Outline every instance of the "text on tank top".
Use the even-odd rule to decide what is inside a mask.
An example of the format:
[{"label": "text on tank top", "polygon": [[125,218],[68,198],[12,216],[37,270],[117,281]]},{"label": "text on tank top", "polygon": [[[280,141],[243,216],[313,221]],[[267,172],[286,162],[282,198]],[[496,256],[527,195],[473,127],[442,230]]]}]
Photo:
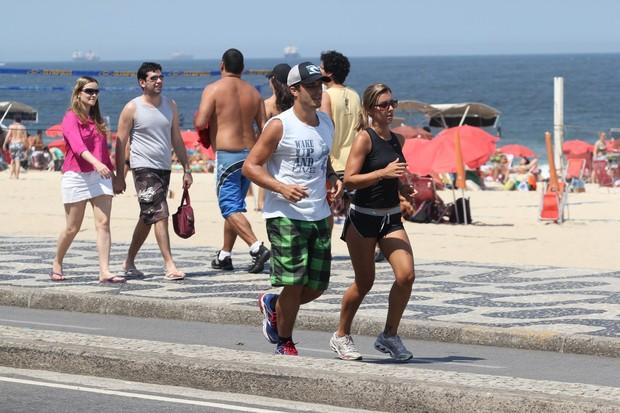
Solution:
[{"label": "text on tank top", "polygon": [[[390,163],[398,158],[400,162],[405,162],[405,160],[399,140],[393,132],[389,141],[383,139],[371,128],[367,128],[371,141],[371,151],[366,156],[359,174],[364,174],[385,168]],[[398,197],[399,185],[398,178],[386,178],[373,185],[356,190],[353,202],[356,205],[369,208],[391,208],[399,205],[399,195]]]},{"label": "text on tank top", "polygon": [[331,214],[326,201],[326,170],[332,141],[333,125],[326,113],[316,112],[320,123],[316,126],[311,126],[299,120],[292,107],[269,120],[279,119],[282,123],[283,134],[276,149],[266,164],[268,172],[277,180],[286,184],[298,184],[307,187],[307,197],[295,203],[290,202],[281,195],[270,191],[265,191],[264,218],[283,217],[299,220],[310,221],[322,220]]},{"label": "text on tank top", "polygon": [[173,112],[168,98],[161,94],[161,102],[159,106],[155,107],[145,102],[141,96],[133,99],[136,108],[133,120],[133,126],[130,136],[130,163],[132,168],[136,168],[143,167],[164,170],[171,170],[171,157],[172,147],[171,136],[173,117]]}]

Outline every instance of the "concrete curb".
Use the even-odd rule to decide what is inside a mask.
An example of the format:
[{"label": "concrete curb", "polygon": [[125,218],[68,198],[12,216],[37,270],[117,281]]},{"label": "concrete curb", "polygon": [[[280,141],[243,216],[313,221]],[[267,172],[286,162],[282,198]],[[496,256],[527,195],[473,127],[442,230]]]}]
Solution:
[{"label": "concrete curb", "polygon": [[[260,325],[261,319],[258,311],[252,308],[230,305],[220,306],[116,295],[45,291],[23,287],[0,287],[0,305],[40,309],[62,310],[79,312],[109,314],[148,318],[176,319],[188,321],[199,321],[225,324]],[[563,334],[546,331],[536,331],[525,328],[503,328],[451,323],[403,320],[399,328],[399,333],[402,337],[422,340],[481,345],[602,356],[620,358],[620,340],[616,338]],[[296,327],[302,329],[331,332],[336,328],[338,321],[338,314],[327,314],[301,310]],[[383,329],[384,320],[374,317],[358,316],[353,326],[353,333],[373,336]]]},{"label": "concrete curb", "polygon": [[418,371],[419,378],[391,377],[381,370],[376,374],[371,372],[378,366],[365,366],[363,375],[354,371],[348,374],[334,368],[333,361],[286,357],[286,366],[272,356],[247,352],[247,358],[239,357],[224,361],[220,358],[194,357],[119,349],[114,347],[80,345],[63,343],[61,348],[58,344],[35,340],[3,337],[0,343],[0,364],[14,368],[41,369],[73,374],[79,374],[158,384],[173,385],[216,391],[232,392],[363,409],[376,409],[398,412],[502,412],[561,413],[594,411],[604,413],[618,411],[619,405],[611,400],[587,399],[537,391],[511,391],[489,387],[456,385],[449,382],[435,382],[425,379],[423,370]]}]

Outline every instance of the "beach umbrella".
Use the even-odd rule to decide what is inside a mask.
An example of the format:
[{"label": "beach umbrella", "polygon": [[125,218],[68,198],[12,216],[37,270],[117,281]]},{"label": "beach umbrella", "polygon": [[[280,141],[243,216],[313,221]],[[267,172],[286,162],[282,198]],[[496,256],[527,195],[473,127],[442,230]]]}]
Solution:
[{"label": "beach umbrella", "polygon": [[37,110],[30,106],[26,104],[15,101],[4,101],[0,103],[0,121],[6,119],[14,119],[16,115],[20,115],[23,121],[31,121],[38,122],[38,115]]},{"label": "beach umbrella", "polygon": [[460,145],[462,162],[468,167],[472,169],[478,168],[488,161],[489,157],[495,152],[498,138],[492,135],[480,128],[467,125],[464,125],[443,130],[432,140],[432,144],[425,148],[423,156],[432,156],[432,159],[428,161],[432,171],[437,173],[452,172],[457,172],[456,135]]},{"label": "beach umbrella", "polygon": [[569,140],[564,142],[562,148],[564,154],[579,155],[587,153],[593,153],[594,145],[582,140],[576,139],[574,140]]},{"label": "beach umbrella", "polygon": [[186,130],[181,132],[181,136],[183,140],[184,144],[186,148],[190,148],[192,149],[196,147],[199,141],[199,138],[198,133],[193,130]]},{"label": "beach umbrella", "polygon": [[431,148],[432,141],[427,139],[406,139],[402,149],[409,172],[422,176],[430,174],[433,172],[431,163],[433,156],[433,148]]},{"label": "beach umbrella", "polygon": [[392,129],[393,132],[400,134],[406,139],[422,138],[423,139],[432,139],[432,134],[422,128],[406,125],[402,125]]},{"label": "beach umbrella", "polygon": [[52,148],[56,147],[62,150],[63,153],[66,153],[66,143],[64,139],[57,139],[47,144],[48,148]]},{"label": "beach umbrella", "polygon": [[511,154],[518,157],[524,157],[528,158],[535,157],[536,155],[533,150],[524,145],[516,144],[509,144],[503,146],[497,149],[502,153],[507,154]]},{"label": "beach umbrella", "polygon": [[46,135],[51,137],[62,136],[63,133],[61,124],[57,124],[52,126],[45,131]]}]

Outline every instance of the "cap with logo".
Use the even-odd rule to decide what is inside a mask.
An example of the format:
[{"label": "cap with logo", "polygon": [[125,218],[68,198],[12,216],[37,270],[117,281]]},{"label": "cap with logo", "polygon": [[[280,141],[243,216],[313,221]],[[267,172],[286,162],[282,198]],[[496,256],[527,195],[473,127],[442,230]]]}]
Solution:
[{"label": "cap with logo", "polygon": [[280,63],[275,66],[266,76],[268,78],[274,77],[278,81],[283,84],[287,84],[287,80],[288,74],[291,68],[288,64],[284,63]]},{"label": "cap with logo", "polygon": [[314,64],[310,62],[304,62],[299,64],[292,67],[288,73],[287,84],[289,86],[300,84],[305,84],[312,83],[318,80],[325,81],[323,82],[330,81],[328,77],[322,75],[319,67]]}]

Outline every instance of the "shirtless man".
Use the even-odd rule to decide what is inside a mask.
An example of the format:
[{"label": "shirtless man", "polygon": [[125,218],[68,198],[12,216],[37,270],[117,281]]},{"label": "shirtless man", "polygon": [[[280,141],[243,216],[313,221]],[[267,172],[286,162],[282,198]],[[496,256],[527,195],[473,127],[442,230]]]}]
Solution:
[{"label": "shirtless man", "polygon": [[14,177],[19,180],[21,162],[25,155],[27,142],[27,130],[21,123],[21,117],[19,114],[14,116],[14,122],[9,126],[7,135],[3,145],[3,150],[9,149],[11,157],[10,172],[10,178]]},{"label": "shirtless man", "polygon": [[252,262],[248,268],[251,273],[263,272],[264,265],[270,256],[270,252],[256,237],[249,222],[243,214],[246,210],[245,198],[250,184],[249,180],[242,175],[241,170],[245,159],[256,140],[255,123],[258,131],[262,130],[265,119],[265,112],[261,96],[252,85],[241,79],[241,75],[244,68],[243,54],[238,49],[229,49],[223,55],[220,67],[221,79],[207,86],[203,92],[194,125],[199,129],[209,126],[209,137],[216,154],[217,176],[217,196],[221,213],[225,220],[224,229],[224,240],[222,248],[216,255],[211,264],[213,269],[233,270],[231,251],[238,235],[249,245]]}]

